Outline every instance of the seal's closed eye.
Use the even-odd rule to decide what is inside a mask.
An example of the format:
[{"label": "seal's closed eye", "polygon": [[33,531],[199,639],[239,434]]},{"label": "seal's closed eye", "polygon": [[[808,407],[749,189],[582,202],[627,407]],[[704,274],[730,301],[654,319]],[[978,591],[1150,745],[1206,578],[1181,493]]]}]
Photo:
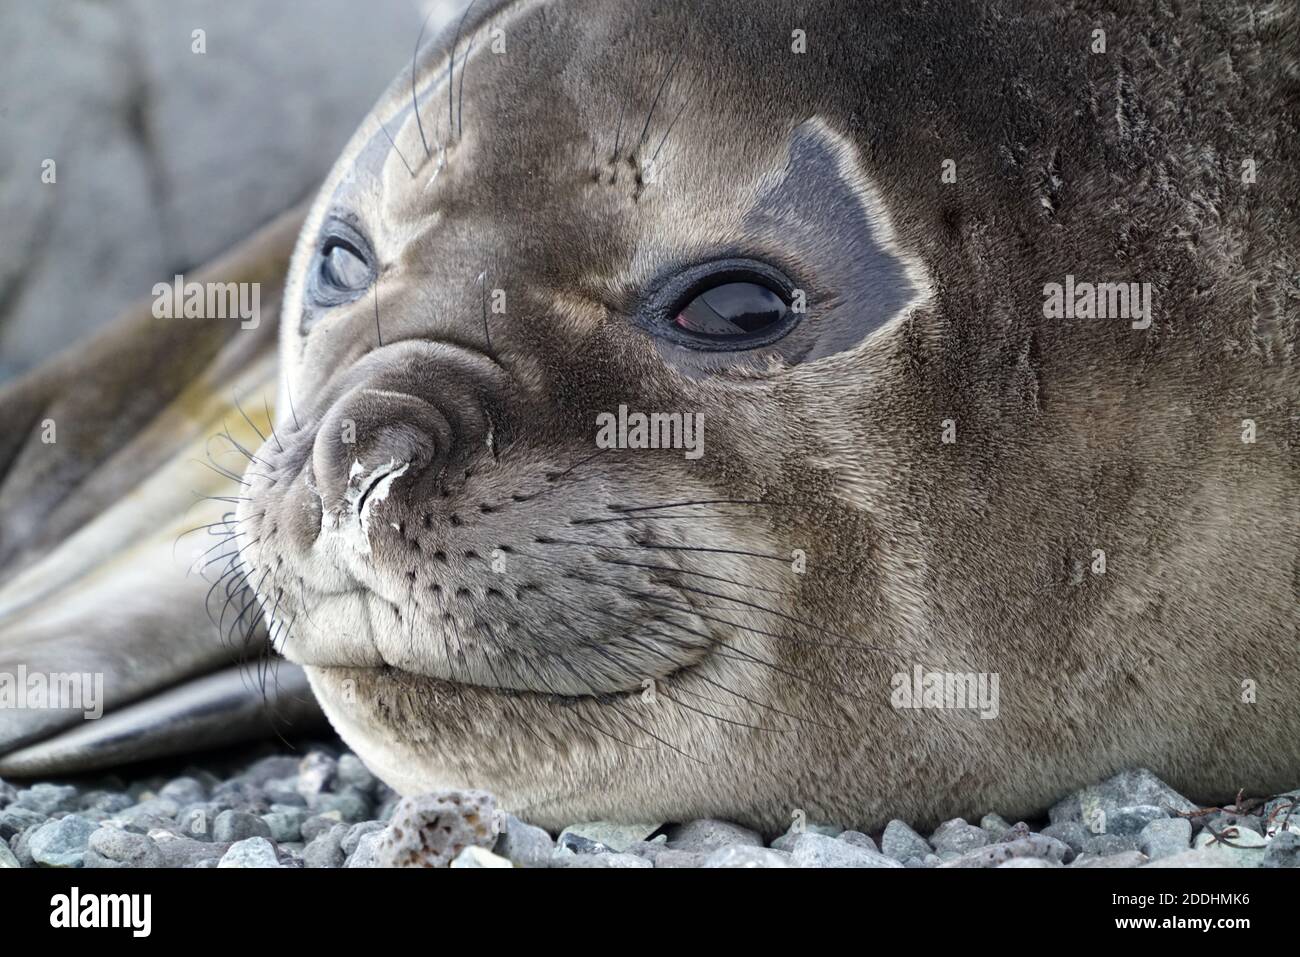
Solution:
[{"label": "seal's closed eye", "polygon": [[338,218],[329,218],[322,227],[319,250],[315,263],[309,274],[307,297],[311,304],[325,309],[354,301],[369,288],[376,275],[373,252],[365,237],[357,228]]}]

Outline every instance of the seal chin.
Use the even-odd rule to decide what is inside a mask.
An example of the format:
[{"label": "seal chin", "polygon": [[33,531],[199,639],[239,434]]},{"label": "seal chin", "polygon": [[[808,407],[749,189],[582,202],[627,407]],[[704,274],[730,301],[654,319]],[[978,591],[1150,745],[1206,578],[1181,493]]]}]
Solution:
[{"label": "seal chin", "polygon": [[373,772],[400,794],[412,795],[443,788],[470,786],[474,783],[458,775],[433,752],[418,752],[393,740],[358,695],[360,682],[368,683],[375,677],[347,667],[322,667],[306,666],[305,670],[311,687],[336,732]]}]

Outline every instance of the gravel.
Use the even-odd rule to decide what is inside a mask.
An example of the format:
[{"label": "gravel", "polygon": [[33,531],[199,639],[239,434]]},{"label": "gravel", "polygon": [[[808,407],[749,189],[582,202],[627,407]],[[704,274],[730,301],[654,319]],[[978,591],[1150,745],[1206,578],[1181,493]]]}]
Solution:
[{"label": "gravel", "polygon": [[576,822],[556,835],[506,812],[488,792],[451,790],[402,798],[375,777],[356,756],[328,743],[295,754],[276,753],[205,768],[173,769],[170,774],[24,785],[0,781],[0,869],[20,867],[105,868],[159,867],[286,868],[386,867],[529,868],[1020,868],[1245,867],[1300,868],[1300,790],[1235,807],[1202,810],[1143,768],[1127,771],[1063,796],[1042,818],[1010,823],[993,809],[973,818],[936,822],[892,820],[883,829],[865,833],[800,815],[786,833],[766,836],[741,824],[714,819],[673,822]]},{"label": "gravel", "polygon": [[890,821],[884,829],[880,842],[881,851],[886,856],[901,862],[905,862],[911,859],[921,860],[932,853],[932,849],[927,841],[903,821],[895,819]]},{"label": "gravel", "polygon": [[220,860],[217,866],[221,868],[276,868],[280,866],[274,845],[264,837],[252,837],[233,843]]}]

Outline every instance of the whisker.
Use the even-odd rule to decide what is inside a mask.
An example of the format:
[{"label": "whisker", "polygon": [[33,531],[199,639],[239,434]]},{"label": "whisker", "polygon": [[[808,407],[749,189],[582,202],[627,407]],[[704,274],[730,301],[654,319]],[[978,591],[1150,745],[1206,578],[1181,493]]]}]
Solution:
[{"label": "whisker", "polygon": [[610,704],[611,711],[647,735],[653,738],[661,744],[690,761],[702,765],[709,765],[713,762],[706,762],[685,751],[650,731],[624,713],[619,707],[617,701]]},{"label": "whisker", "polygon": [[[692,706],[674,698],[662,689],[659,689],[658,694],[676,705],[701,715],[721,722],[755,731],[769,733],[786,734],[790,733],[790,729],[772,728],[756,725],[733,719],[726,718]],[[710,701],[707,697],[682,689],[676,689],[684,693]]]},{"label": "whisker", "polygon": [[270,429],[272,435],[280,452],[284,453],[284,448],[280,441],[277,433],[275,429],[274,417],[269,408],[269,403],[264,392],[263,397],[264,409]]},{"label": "whisker", "polygon": [[663,77],[646,118],[636,148],[640,147],[645,141],[652,118],[666,86],[674,71],[684,55],[686,46],[686,39],[684,38],[680,50]]},{"label": "whisker", "polygon": [[292,396],[291,388],[287,382],[285,382],[285,391],[291,411],[291,415],[295,424],[295,430],[299,431],[302,429],[297,416]]},{"label": "whisker", "polygon": [[259,437],[264,444],[267,438],[253,422],[243,409],[237,397],[232,395],[232,399],[237,409],[245,420]]},{"label": "whisker", "polygon": [[393,150],[398,156],[408,173],[411,179],[415,179],[415,173],[413,169],[407,161],[383,122],[379,123],[380,128],[390,143]]},{"label": "whisker", "polygon": [[472,54],[477,37],[477,35],[471,38],[466,54],[462,59],[462,69],[459,87],[457,95],[457,126],[456,130],[457,138],[461,139],[463,118],[463,98],[465,79],[467,72],[468,63]]},{"label": "whisker", "polygon": [[481,299],[482,320],[486,343],[489,354],[494,352],[491,341],[487,306],[486,301],[486,269],[478,275],[478,281],[480,285]]},{"label": "whisker", "polygon": [[423,37],[429,22],[437,8],[433,7],[429,11],[424,20],[419,31],[412,57],[411,68],[411,87],[413,110],[422,144],[427,158],[431,158],[431,151],[423,127],[418,104],[418,98],[416,84],[416,64]]},{"label": "whisker", "polygon": [[694,673],[693,677],[710,685],[724,692],[738,697],[754,706],[770,710],[797,721],[840,732],[845,732],[849,730],[838,726],[832,725],[789,712],[772,705],[764,703],[748,697],[725,686],[701,674]]},{"label": "whisker", "polygon": [[465,20],[478,0],[472,0],[463,13],[454,36],[449,58],[448,69],[448,136],[455,124],[453,113],[454,69],[456,48],[457,48]]},{"label": "whisker", "polygon": [[791,597],[790,593],[723,577],[670,566],[648,564],[604,558],[598,558],[602,563],[614,565],[640,568],[688,575],[735,585],[739,587],[768,593],[783,597]]},{"label": "whisker", "polygon": [[705,500],[693,500],[646,506],[627,506],[615,504],[608,505],[609,510],[624,513],[660,510],[664,509],[673,508],[721,504],[754,505],[761,505],[773,507],[784,507],[784,503],[776,503],[762,500],[744,499],[709,499]]}]

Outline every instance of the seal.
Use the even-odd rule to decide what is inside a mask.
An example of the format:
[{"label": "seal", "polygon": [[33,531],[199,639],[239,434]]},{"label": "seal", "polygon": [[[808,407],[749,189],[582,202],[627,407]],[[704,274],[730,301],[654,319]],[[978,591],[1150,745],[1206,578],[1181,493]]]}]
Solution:
[{"label": "seal", "polygon": [[[576,819],[679,820],[715,815],[775,831],[794,811],[867,829],[894,815],[931,822],[986,807],[1030,815],[1073,786],[1139,764],[1198,797],[1283,787],[1300,763],[1296,364],[1293,265],[1297,251],[1295,139],[1281,135],[1297,102],[1294,10],[1260,21],[992,2],[980,15],[926,5],[752,2],[699,5],[521,1],[476,8],[393,83],[339,159],[308,216],[290,269],[280,336],[282,418],[249,464],[238,514],[240,557],[277,651],[303,666],[334,728],[388,782],[405,793],[455,786],[489,787],[514,811],[552,828]],[[698,420],[697,448],[670,447]],[[620,441],[598,440],[610,422],[627,424]],[[1067,282],[1075,309],[1056,310]]]},{"label": "seal", "polygon": [[[261,616],[275,649],[302,667],[334,727],[383,779],[406,793],[451,786],[489,787],[519,816],[553,828],[583,819],[654,821],[720,816],[775,833],[797,813],[868,830],[895,816],[927,824],[993,807],[1013,818],[1036,813],[1070,789],[1138,764],[1204,801],[1290,786],[1300,761],[1298,470],[1295,261],[1297,11],[1174,13],[1083,1],[1068,8],[993,0],[978,11],[866,2],[663,4],[520,1],[474,5],[447,36],[426,44],[362,124],[308,212],[288,273],[280,324],[278,418],[258,448],[231,440],[247,466],[220,539],[225,601],[239,621]],[[143,355],[162,375],[181,350],[151,354],[127,336],[116,360]],[[0,769],[54,766],[43,743]],[[153,689],[182,678],[159,657],[144,669]],[[18,409],[28,422],[43,408],[30,387]],[[164,724],[158,708],[133,718],[136,731]],[[104,746],[81,743],[70,759],[89,762]]]}]

